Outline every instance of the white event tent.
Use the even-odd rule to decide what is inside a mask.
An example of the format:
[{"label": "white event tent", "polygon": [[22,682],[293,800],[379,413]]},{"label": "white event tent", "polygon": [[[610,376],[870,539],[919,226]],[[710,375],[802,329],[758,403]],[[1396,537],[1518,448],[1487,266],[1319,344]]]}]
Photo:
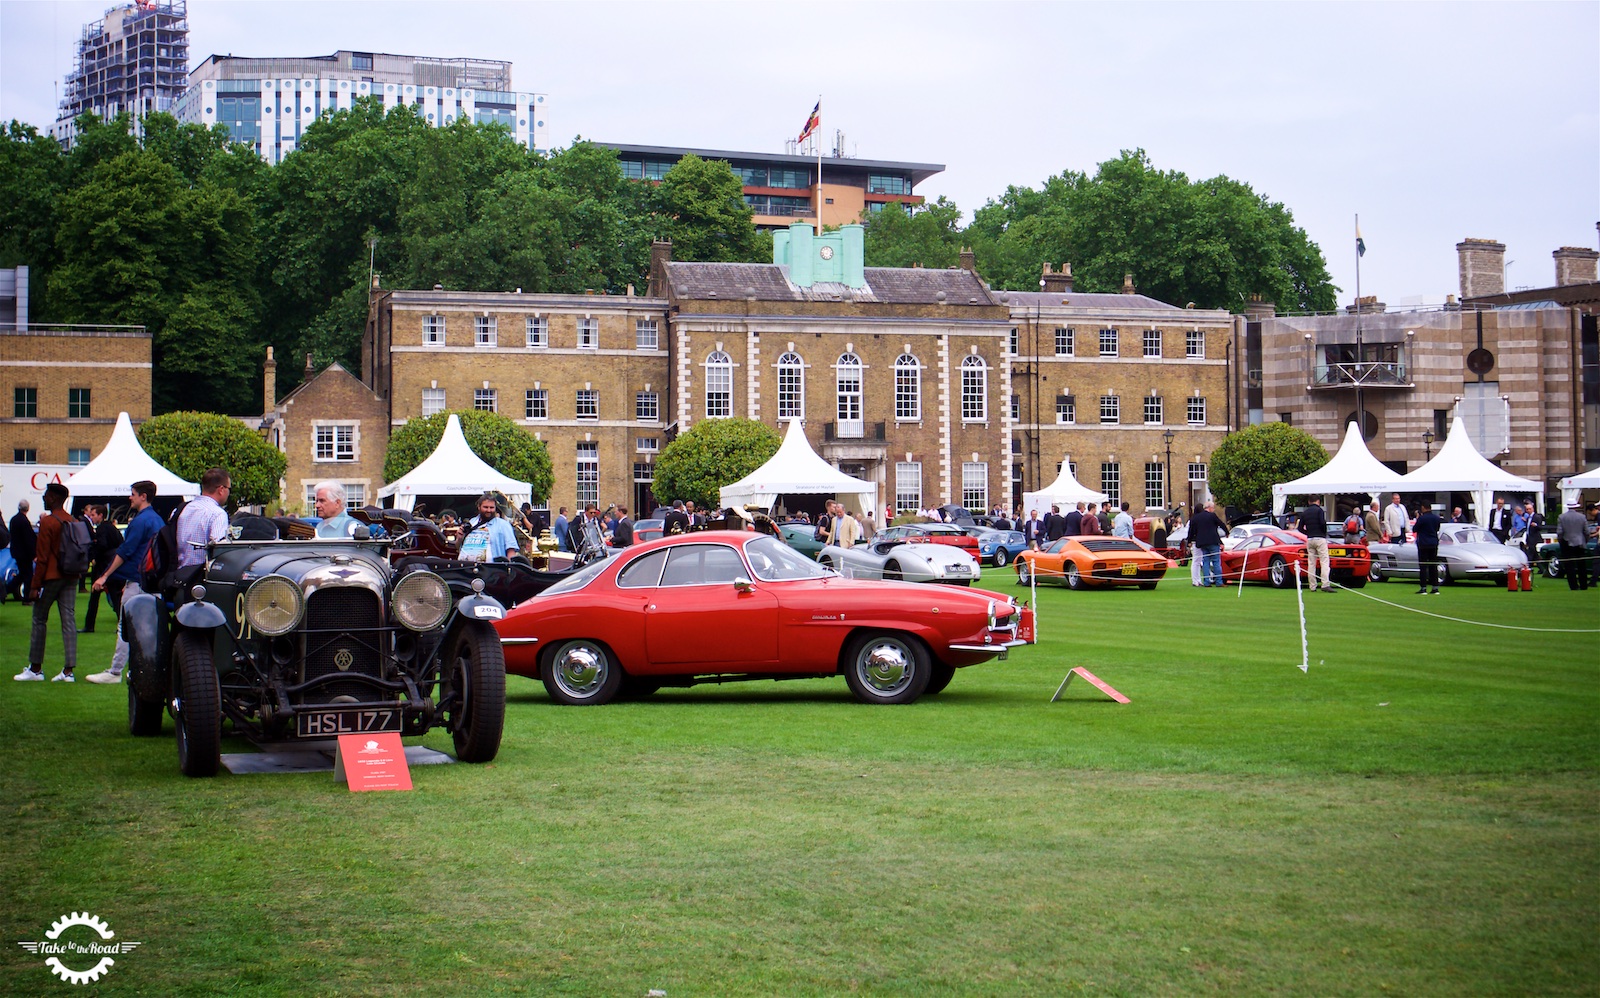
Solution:
[{"label": "white event tent", "polygon": [[1563,507],[1579,500],[1581,491],[1585,489],[1600,489],[1600,466],[1586,472],[1561,479],[1558,484],[1561,490]]},{"label": "white event tent", "polygon": [[1351,421],[1347,426],[1345,438],[1338,452],[1322,467],[1297,480],[1272,486],[1274,517],[1281,517],[1285,510],[1288,497],[1294,495],[1308,495],[1323,496],[1339,494],[1366,493],[1376,500],[1381,492],[1395,489],[1402,477],[1372,456],[1355,421]]},{"label": "white event tent", "polygon": [[797,418],[790,421],[783,443],[775,454],[759,468],[738,481],[720,489],[719,500],[722,507],[742,508],[745,504],[753,504],[769,510],[785,495],[821,495],[833,497],[863,513],[877,510],[877,484],[847,475],[818,456],[810,446],[800,422]]},{"label": "white event tent", "polygon": [[1048,486],[1036,492],[1023,493],[1023,517],[1027,516],[1032,510],[1038,509],[1043,514],[1048,512],[1051,505],[1058,505],[1064,509],[1075,506],[1080,502],[1109,502],[1109,495],[1091,490],[1078,482],[1072,473],[1070,459],[1064,459],[1057,479]]},{"label": "white event tent", "polygon": [[529,500],[531,493],[530,486],[500,473],[475,454],[466,441],[457,415],[451,412],[441,438],[433,453],[403,477],[379,490],[380,498],[394,497],[394,508],[411,511],[419,495],[446,496],[476,496],[487,491],[500,491],[516,505]]},{"label": "white event tent", "polygon": [[179,496],[186,500],[196,497],[200,491],[197,483],[185,481],[151,458],[139,442],[127,412],[120,412],[108,443],[95,458],[65,481],[75,500],[93,497],[113,497],[125,500],[133,483],[137,481],[151,481],[157,486],[157,495],[161,497]]},{"label": "white event tent", "polygon": [[1457,416],[1439,453],[1421,467],[1399,479],[1396,490],[1403,492],[1468,492],[1473,495],[1474,517],[1479,526],[1486,526],[1495,492],[1527,493],[1533,495],[1541,513],[1544,505],[1543,484],[1510,474],[1483,457],[1470,440],[1462,418]]}]

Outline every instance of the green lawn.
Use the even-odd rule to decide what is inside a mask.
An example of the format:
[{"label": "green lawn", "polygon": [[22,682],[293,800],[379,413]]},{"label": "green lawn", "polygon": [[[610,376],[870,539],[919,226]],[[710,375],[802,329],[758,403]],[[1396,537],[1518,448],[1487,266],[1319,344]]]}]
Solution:
[{"label": "green lawn", "polygon": [[[698,687],[600,708],[554,708],[536,682],[512,678],[505,743],[495,764],[418,767],[414,793],[352,795],[326,774],[181,778],[171,738],[128,738],[121,688],[0,681],[0,716],[10,737],[0,783],[8,842],[0,862],[0,994],[388,994],[417,985],[424,993],[721,994],[1597,994],[1600,980],[1600,634],[1499,630],[1398,611],[1351,592],[1305,596],[1311,670],[1302,675],[1294,592],[1191,589],[1184,571],[1153,591],[1042,592],[1040,645],[959,674],[946,692],[901,709],[855,705],[841,680]],[[1449,616],[1534,628],[1600,629],[1600,597],[1545,582],[1532,594],[1468,585],[1418,599],[1409,585],[1370,586],[1361,592]],[[141,946],[90,988],[63,985],[15,941],[40,939],[55,918],[87,910]],[[0,606],[0,647],[8,676],[22,666],[28,637],[23,607]],[[1121,707],[1076,679],[1056,704],[1050,696],[1071,666],[1084,665],[1133,699]],[[109,658],[109,634],[83,641],[83,675]],[[59,633],[51,633],[48,674],[59,670]]]}]

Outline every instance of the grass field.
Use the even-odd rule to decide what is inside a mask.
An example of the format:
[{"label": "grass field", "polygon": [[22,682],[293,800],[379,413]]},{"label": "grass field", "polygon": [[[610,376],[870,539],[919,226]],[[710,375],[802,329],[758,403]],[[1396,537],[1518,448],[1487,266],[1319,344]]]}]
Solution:
[{"label": "grass field", "polygon": [[[900,709],[856,705],[841,680],[700,687],[595,709],[552,707],[538,683],[512,678],[505,741],[495,764],[418,767],[415,792],[353,795],[325,774],[181,778],[170,738],[130,739],[121,688],[0,681],[0,718],[7,736],[0,794],[8,839],[0,861],[0,994],[217,994],[566,993],[583,995],[868,994],[1597,994],[1600,973],[1600,633],[1501,630],[1420,616],[1346,592],[1305,596],[1311,669],[1303,675],[1294,592],[1195,589],[1177,572],[1155,592],[1041,592],[1041,643],[959,674],[946,692]],[[1361,592],[1444,615],[1538,629],[1600,629],[1600,597],[1544,583],[1532,594],[1466,585],[1420,600],[1409,585],[1370,586]],[[63,985],[21,947],[71,911],[91,911],[140,946],[90,987]],[[23,607],[0,606],[0,657],[8,676],[21,667],[28,639]],[[1133,700],[1121,707],[1078,680],[1049,702],[1068,668],[1083,664]],[[82,674],[108,660],[109,634],[84,640]],[[51,633],[48,673],[59,668],[59,633]]]}]

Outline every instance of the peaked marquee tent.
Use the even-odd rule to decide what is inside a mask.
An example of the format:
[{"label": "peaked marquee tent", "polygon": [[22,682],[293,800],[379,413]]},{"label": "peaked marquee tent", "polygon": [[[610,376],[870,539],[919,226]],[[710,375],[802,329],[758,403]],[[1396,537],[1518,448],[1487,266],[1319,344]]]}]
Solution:
[{"label": "peaked marquee tent", "polygon": [[1031,510],[1038,509],[1043,513],[1048,512],[1051,505],[1074,506],[1079,502],[1104,502],[1110,499],[1109,495],[1091,490],[1079,483],[1071,471],[1071,461],[1064,459],[1057,480],[1039,491],[1023,494],[1023,516],[1026,517]]},{"label": "peaked marquee tent", "polygon": [[199,495],[198,483],[185,481],[151,458],[139,442],[126,412],[120,412],[109,441],[97,456],[65,482],[75,501],[91,497],[112,497],[125,500],[133,482],[147,480],[155,483],[159,497],[179,496],[187,500]]},{"label": "peaked marquee tent", "polygon": [[1533,496],[1541,513],[1544,505],[1544,489],[1542,483],[1521,478],[1506,472],[1483,457],[1469,439],[1464,421],[1457,415],[1445,442],[1436,456],[1421,467],[1399,479],[1396,490],[1403,492],[1444,492],[1459,491],[1473,493],[1473,511],[1476,522],[1481,526],[1487,526],[1488,515],[1495,492],[1527,493]]},{"label": "peaked marquee tent", "polygon": [[785,495],[822,495],[833,497],[863,513],[878,509],[878,492],[876,484],[847,475],[820,458],[810,446],[799,419],[790,421],[784,440],[778,451],[762,466],[738,481],[720,489],[719,501],[723,507],[741,508],[744,504],[754,504],[770,510]]},{"label": "peaked marquee tent", "polygon": [[443,435],[433,453],[402,478],[383,487],[378,493],[381,498],[394,497],[394,507],[409,511],[413,508],[418,496],[476,496],[486,491],[500,491],[515,504],[530,500],[530,485],[501,474],[475,454],[466,441],[457,414],[450,413]]},{"label": "peaked marquee tent", "polygon": [[1324,495],[1354,493],[1366,493],[1377,499],[1380,492],[1397,489],[1402,476],[1374,458],[1366,445],[1357,423],[1352,421],[1347,426],[1344,440],[1339,450],[1327,464],[1311,473],[1288,483],[1276,484],[1272,487],[1274,517],[1281,517],[1285,510],[1288,497],[1294,495]]},{"label": "peaked marquee tent", "polygon": [[1586,472],[1561,479],[1558,484],[1561,490],[1563,507],[1579,500],[1581,491],[1585,489],[1600,489],[1600,466]]}]

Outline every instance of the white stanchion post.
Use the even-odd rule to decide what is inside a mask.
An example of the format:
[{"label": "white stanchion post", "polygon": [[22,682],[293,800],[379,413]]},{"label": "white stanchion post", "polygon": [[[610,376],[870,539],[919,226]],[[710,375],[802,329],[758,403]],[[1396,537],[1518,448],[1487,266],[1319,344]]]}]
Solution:
[{"label": "white stanchion post", "polygon": [[1302,672],[1308,674],[1309,656],[1304,610],[1303,591],[1300,581],[1300,562],[1295,562],[1294,572],[1302,647],[1302,662],[1300,666]]}]

